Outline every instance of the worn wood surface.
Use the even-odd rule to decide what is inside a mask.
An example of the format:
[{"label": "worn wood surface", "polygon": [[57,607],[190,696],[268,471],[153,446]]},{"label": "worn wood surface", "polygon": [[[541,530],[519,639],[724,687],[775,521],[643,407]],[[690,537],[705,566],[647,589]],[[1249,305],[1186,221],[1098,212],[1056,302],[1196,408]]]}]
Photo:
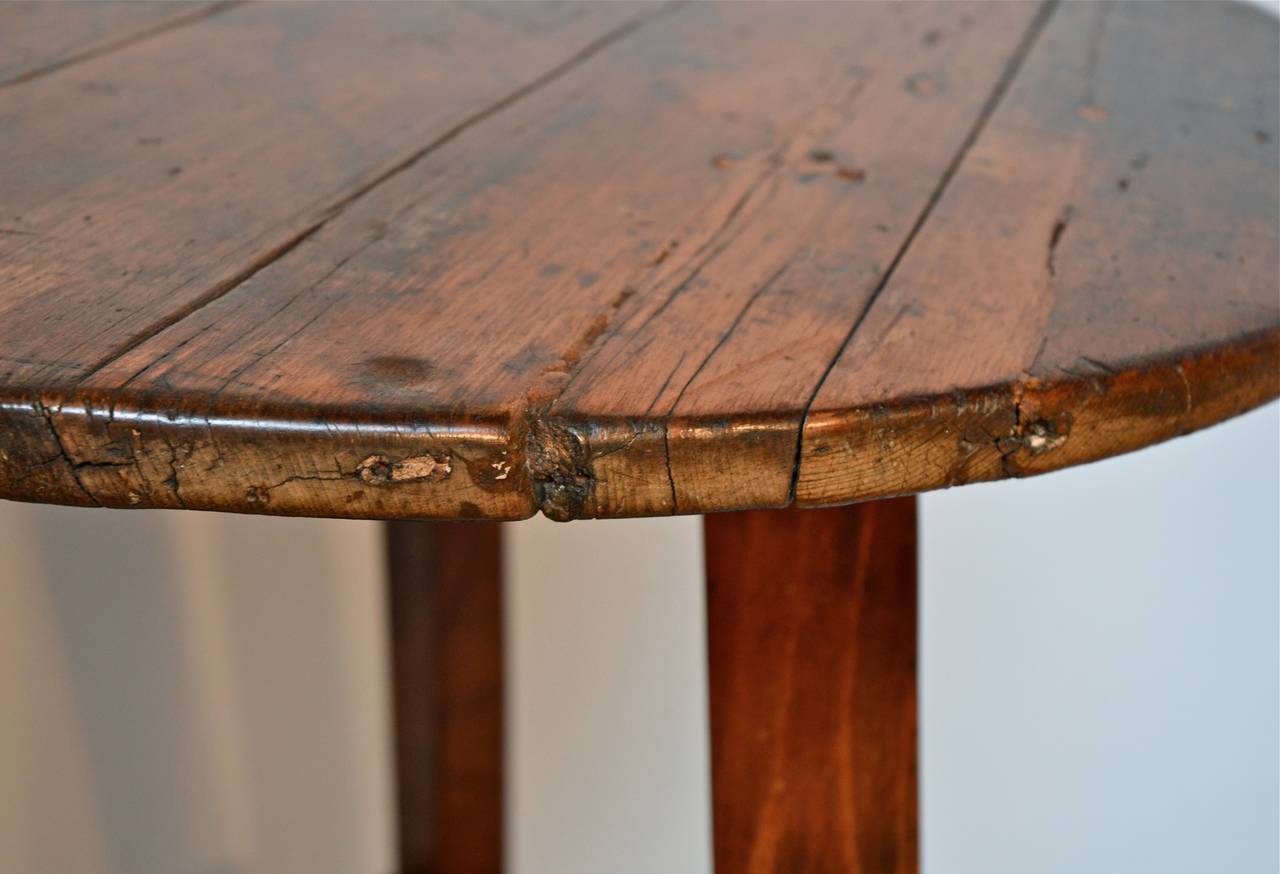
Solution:
[{"label": "worn wood surface", "polygon": [[1278,25],[1261,11],[1227,4],[672,4],[235,5],[0,90],[0,496],[115,507],[179,507],[306,515],[479,518],[623,516],[846,501],[1049,470],[1138,448],[1238,414],[1280,393],[1277,178]]},{"label": "worn wood surface", "polygon": [[906,497],[819,510],[762,510],[708,515],[705,520],[714,857],[716,874],[915,874],[918,870],[917,706],[916,695],[916,498]]},{"label": "worn wood surface", "polygon": [[205,16],[217,13],[231,6],[232,2],[106,2],[70,0],[55,3],[44,0],[10,0],[0,4],[0,87],[16,84],[117,49]]},{"label": "worn wood surface", "polygon": [[389,619],[392,659],[393,720],[400,874],[497,874],[502,870],[503,798],[503,701],[501,544],[499,523],[393,522],[386,529],[389,583]]},{"label": "worn wood surface", "polygon": [[[1277,189],[1277,22],[1243,7],[1221,4],[1066,3],[1062,5],[926,224],[844,348],[809,409],[796,498],[818,505],[848,495],[896,494],[1059,468],[1124,452],[1216,422],[1276,395],[1280,375],[1276,325],[1280,311],[1280,193]],[[1177,56],[1177,64],[1152,66],[1151,58]],[[1269,54],[1269,65],[1250,60]]]}]

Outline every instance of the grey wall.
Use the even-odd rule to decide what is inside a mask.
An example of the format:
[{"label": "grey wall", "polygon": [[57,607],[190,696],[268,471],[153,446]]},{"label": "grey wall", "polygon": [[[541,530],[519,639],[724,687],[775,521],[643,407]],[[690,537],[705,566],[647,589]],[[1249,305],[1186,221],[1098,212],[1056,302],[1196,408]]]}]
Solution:
[{"label": "grey wall", "polygon": [[1026,482],[982,486],[925,497],[923,505],[923,732],[925,863],[930,872],[1162,872],[1273,872],[1279,871],[1280,694],[1280,416],[1275,405],[1213,430],[1126,457]]},{"label": "grey wall", "polygon": [[[1280,406],[1272,405],[1238,420],[1138,454],[1031,480],[965,488],[923,497],[922,680],[924,858],[927,874],[1274,872],[1280,867],[1280,727]],[[374,524],[189,513],[117,512],[0,504],[0,870],[41,874],[372,874],[391,870],[391,829],[379,534]],[[696,518],[556,524],[538,519],[508,528],[511,687],[510,852],[514,874],[704,874],[709,868],[699,529]]]},{"label": "grey wall", "polygon": [[0,872],[23,874],[197,874],[390,871],[390,788],[386,750],[386,687],[377,530],[374,525],[197,514],[81,510],[0,503]]}]

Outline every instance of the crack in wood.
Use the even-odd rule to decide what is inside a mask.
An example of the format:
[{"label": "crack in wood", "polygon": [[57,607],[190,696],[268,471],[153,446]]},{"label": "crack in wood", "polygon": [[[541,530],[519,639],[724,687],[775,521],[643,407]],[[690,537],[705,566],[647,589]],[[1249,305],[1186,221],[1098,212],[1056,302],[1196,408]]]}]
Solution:
[{"label": "crack in wood", "polygon": [[76,463],[68,452],[59,431],[52,418],[52,413],[41,400],[32,400],[33,410],[44,418],[50,434],[57,450],[65,462],[71,477],[82,494],[95,506],[102,506],[97,498],[85,485],[80,476]]},{"label": "crack in wood", "polygon": [[564,61],[482,109],[471,114],[423,147],[404,157],[323,209],[307,227],[277,245],[230,278],[215,285],[183,307],[159,320],[126,342],[109,351],[91,367],[78,384],[153,337],[224,296],[288,254],[317,233],[355,202],[394,177],[409,169],[463,133],[533,93],[549,85],[591,58],[640,29],[643,25],[664,14],[669,14],[681,8],[684,2],[662,4],[657,10],[646,10],[602,35]]},{"label": "crack in wood", "polygon": [[804,437],[812,407],[823,385],[862,324],[946,190],[949,184],[996,110],[1057,7],[1059,0],[1049,0],[1042,4],[1009,60],[957,151],[943,173],[897,251],[877,283],[867,301],[812,390],[800,417],[788,499],[788,505],[794,501],[799,478]]},{"label": "crack in wood", "polygon": [[1074,208],[1071,204],[1067,204],[1063,208],[1052,228],[1049,237],[1045,262],[1046,271],[1050,277],[1056,277],[1057,272],[1055,260],[1056,252],[1061,240],[1073,217]]},{"label": "crack in wood", "polygon": [[17,86],[90,60],[104,56],[168,32],[211,17],[243,4],[246,0],[222,0],[197,9],[192,12],[130,34],[121,38],[80,51],[54,62],[23,73],[5,80],[0,80],[0,89]]}]

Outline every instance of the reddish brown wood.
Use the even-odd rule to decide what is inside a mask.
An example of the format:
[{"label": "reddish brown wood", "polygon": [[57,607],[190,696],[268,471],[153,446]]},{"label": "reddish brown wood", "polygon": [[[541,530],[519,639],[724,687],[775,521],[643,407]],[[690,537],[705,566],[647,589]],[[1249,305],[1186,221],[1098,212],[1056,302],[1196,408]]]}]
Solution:
[{"label": "reddish brown wood", "polygon": [[715,874],[913,874],[918,871],[916,644],[916,499],[900,498],[819,510],[763,510],[713,515],[705,518],[714,849]]},{"label": "reddish brown wood", "polygon": [[0,87],[14,85],[124,47],[168,30],[235,6],[234,0],[219,2],[141,2],[101,2],[97,0],[57,2],[38,0],[8,0],[0,5]]},{"label": "reddish brown wood", "polygon": [[1255,406],[1280,392],[1280,183],[1276,147],[1280,70],[1280,22],[1242,3],[1061,3],[912,244],[857,323],[809,408],[797,476],[797,503],[820,506],[849,496],[876,497],[1041,472],[1108,457],[1207,426]]},{"label": "reddish brown wood", "polygon": [[[627,33],[636,17],[655,11],[625,4],[334,4],[243,4],[0,91],[0,438],[0,496],[108,506],[97,493],[107,466],[71,430],[57,432],[62,392],[164,327],[183,320],[289,252],[320,252],[306,241],[344,208],[438,147]],[[256,470],[254,478],[216,476],[219,493],[249,509],[268,509],[304,482],[327,494],[309,513],[347,515],[338,506],[350,503],[351,483],[326,483],[318,468],[343,470],[387,454],[400,461],[413,438],[379,439],[382,450],[366,453],[368,435],[388,432],[390,403],[364,421],[352,460],[335,443],[303,465],[282,446],[268,446],[290,432],[310,446],[321,432],[336,438],[357,423],[350,417],[307,414],[291,429],[273,415],[237,403],[234,419],[251,427],[221,434],[225,421],[206,408],[200,450],[182,438],[172,441],[174,466],[155,480],[153,464],[169,452],[159,434],[137,420],[123,433],[151,447],[134,455],[149,486],[125,486],[121,506],[197,506],[196,470]],[[395,353],[370,346],[371,371],[356,377],[370,385],[403,383]],[[325,255],[296,291],[295,304],[316,303],[315,282],[340,265]],[[165,402],[169,424],[196,423],[180,409],[196,396],[174,385]],[[464,516],[479,496],[463,494],[448,513],[382,512],[387,517]],[[348,242],[379,238],[387,217],[371,217]],[[234,394],[247,369],[236,365],[219,380]],[[369,496],[373,504],[400,503],[404,487]],[[290,311],[288,300],[262,300],[270,308],[258,320]],[[257,431],[247,456],[239,439]],[[109,465],[123,450],[102,448]],[[267,477],[275,456],[283,477]],[[221,393],[208,383],[206,401]]]},{"label": "reddish brown wood", "polygon": [[499,524],[395,521],[386,527],[393,687],[395,762],[400,869],[403,874],[497,874],[502,868],[503,705],[501,554]]},{"label": "reddish brown wood", "polygon": [[1050,470],[1138,448],[1221,421],[1280,394],[1280,172],[1280,26],[1264,13],[1235,3],[813,3],[809,4],[246,4],[0,90],[0,496],[45,502],[386,518],[486,518],[624,516],[842,502]]}]

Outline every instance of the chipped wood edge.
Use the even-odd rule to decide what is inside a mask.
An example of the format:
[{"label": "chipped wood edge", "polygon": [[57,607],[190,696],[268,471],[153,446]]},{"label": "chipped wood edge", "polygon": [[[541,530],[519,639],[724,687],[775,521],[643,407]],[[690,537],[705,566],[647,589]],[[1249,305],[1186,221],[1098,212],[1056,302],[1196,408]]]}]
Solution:
[{"label": "chipped wood edge", "polygon": [[799,506],[823,506],[926,491],[970,483],[1035,475],[1130,452],[1216,424],[1280,397],[1280,328],[1273,328],[1248,338],[1125,369],[1102,370],[1051,381],[1029,377],[1012,384],[843,411],[814,411],[808,418],[801,447],[795,501]]},{"label": "chipped wood edge", "polygon": [[1015,383],[854,409],[721,417],[573,421],[527,410],[486,418],[345,416],[335,411],[259,411],[250,419],[241,414],[158,412],[123,398],[111,409],[87,397],[0,398],[0,498],[86,506],[215,510],[246,513],[354,518],[524,519],[539,511],[555,520],[686,514],[789,505],[826,506],[1047,472],[1132,451],[1215,424],[1280,396],[1280,327],[1245,339],[1122,370],[1101,370],[1056,380],[1026,378]]},{"label": "chipped wood edge", "polygon": [[159,411],[121,397],[112,407],[95,398],[0,399],[0,421],[10,438],[0,451],[0,498],[102,507],[192,509],[278,515],[389,519],[399,518],[522,519],[537,511],[525,470],[521,425],[501,416],[460,420],[345,415],[335,411]]}]

